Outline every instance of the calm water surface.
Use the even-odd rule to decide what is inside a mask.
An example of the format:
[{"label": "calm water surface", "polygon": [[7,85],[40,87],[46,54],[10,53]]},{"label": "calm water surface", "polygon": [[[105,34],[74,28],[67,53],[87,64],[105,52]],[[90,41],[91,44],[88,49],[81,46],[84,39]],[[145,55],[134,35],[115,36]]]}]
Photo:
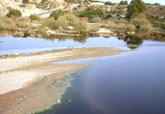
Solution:
[{"label": "calm water surface", "polygon": [[[101,37],[99,38],[88,38],[85,43],[76,42],[70,39],[69,40],[61,41],[56,40],[52,41],[47,41],[43,39],[39,39],[37,44],[33,42],[30,47],[25,45],[21,48],[20,47],[21,44],[14,44],[17,46],[9,47],[13,45],[10,41],[8,48],[7,44],[0,44],[0,51],[11,50],[23,49],[48,48],[60,47],[72,45],[77,46],[106,46],[104,45],[122,47],[128,48],[129,47],[134,50],[127,52],[123,54],[111,57],[107,57],[100,59],[93,59],[81,60],[75,62],[88,62],[91,61],[97,63],[82,71],[77,72],[72,75],[71,87],[69,87],[63,96],[60,103],[53,106],[49,109],[36,113],[49,114],[165,114],[165,50],[165,42],[147,41],[141,41],[134,39],[133,41],[129,39],[124,40],[120,40],[114,37],[106,38]],[[44,43],[49,42],[47,45]],[[74,63],[75,61],[69,61]]]},{"label": "calm water surface", "polygon": [[147,41],[143,41],[137,38],[125,38],[125,40],[119,39],[115,37],[96,37],[80,38],[67,38],[63,39],[59,38],[52,39],[54,38],[49,39],[39,38],[33,38],[27,37],[29,38],[17,37],[8,36],[6,37],[0,37],[0,56],[8,55],[12,55],[16,53],[23,54],[29,54],[37,52],[49,51],[62,49],[73,48],[92,47],[96,47],[109,46],[116,47],[124,49],[128,49],[129,48],[134,49],[142,45],[146,45],[150,46],[150,45],[154,46],[161,45],[165,45],[164,43],[160,42]]},{"label": "calm water surface", "polygon": [[[63,97],[61,104],[52,106],[53,107],[40,113],[61,114],[165,114],[165,59],[164,61],[165,55],[165,46],[144,46],[134,51],[130,52],[117,56],[107,58],[98,60],[96,64],[87,69],[73,75],[72,87],[68,89]],[[77,74],[81,75],[83,77],[77,77]],[[72,102],[68,102],[69,99]]]}]

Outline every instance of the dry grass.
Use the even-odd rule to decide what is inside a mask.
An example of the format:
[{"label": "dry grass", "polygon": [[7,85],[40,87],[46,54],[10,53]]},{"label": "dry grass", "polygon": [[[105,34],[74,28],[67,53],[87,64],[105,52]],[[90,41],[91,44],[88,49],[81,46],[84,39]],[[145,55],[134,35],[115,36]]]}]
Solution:
[{"label": "dry grass", "polygon": [[12,20],[14,19],[4,18],[6,17],[2,18],[1,17],[0,24],[0,31],[6,30],[9,31],[15,31],[17,27],[16,28],[16,23]]}]

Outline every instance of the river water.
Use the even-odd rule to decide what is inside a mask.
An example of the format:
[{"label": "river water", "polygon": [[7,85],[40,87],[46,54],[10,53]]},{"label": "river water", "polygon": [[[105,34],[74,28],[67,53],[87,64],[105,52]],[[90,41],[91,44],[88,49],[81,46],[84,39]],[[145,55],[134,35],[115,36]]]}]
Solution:
[{"label": "river water", "polygon": [[[30,43],[26,41],[27,47],[25,44],[21,49],[20,45],[25,41],[23,41],[19,44],[16,43],[13,47],[11,42],[4,44],[0,44],[0,51],[2,55],[6,53],[6,51],[21,50],[28,49],[35,50],[36,48],[43,49],[55,48],[64,47],[66,48],[71,45],[75,47],[92,46],[98,46],[96,47],[105,46],[111,46],[126,49],[133,49],[130,51],[116,56],[110,57],[106,57],[99,59],[90,59],[71,61],[64,62],[61,64],[65,64],[68,62],[72,63],[91,62],[91,61],[96,63],[88,68],[81,71],[78,71],[71,75],[72,79],[71,84],[72,86],[68,88],[63,96],[62,95],[61,103],[53,105],[50,109],[45,110],[41,112],[37,112],[35,113],[50,114],[165,114],[165,50],[165,42],[149,41],[144,41],[137,39],[128,39],[122,40],[115,37],[104,38],[104,37],[92,37],[87,39],[82,43],[69,39],[64,41],[60,41],[57,39],[53,40],[37,39],[36,44],[34,41]],[[9,40],[2,38],[1,39],[4,43]],[[13,39],[18,42],[17,39]],[[45,42],[49,42],[48,44]]]}]

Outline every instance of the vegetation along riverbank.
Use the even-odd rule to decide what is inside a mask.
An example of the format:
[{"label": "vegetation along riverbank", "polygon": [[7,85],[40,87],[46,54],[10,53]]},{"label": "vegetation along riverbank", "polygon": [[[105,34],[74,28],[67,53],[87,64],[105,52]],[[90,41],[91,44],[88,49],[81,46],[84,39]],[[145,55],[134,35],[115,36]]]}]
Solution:
[{"label": "vegetation along riverbank", "polygon": [[[140,0],[134,0],[129,4],[125,1],[123,1],[118,4],[113,3],[109,2],[81,1],[74,0],[70,1],[69,0],[65,1],[61,0],[61,1],[56,0],[52,3],[48,0],[47,2],[45,1],[32,2],[28,1],[15,1],[12,5],[8,4],[1,6],[2,8],[9,7],[5,9],[5,13],[1,13],[0,22],[0,36],[4,36],[8,35],[13,36],[28,37],[26,36],[33,37],[54,37],[59,35],[68,36],[68,35],[73,36],[97,35],[116,36],[124,37],[127,35],[134,35],[139,36],[142,38],[147,38],[155,40],[159,39],[164,40],[165,32],[165,6],[158,4],[147,4]],[[32,6],[39,10],[31,11]],[[58,2],[60,5],[52,5],[54,4]],[[28,9],[26,13],[23,9]]]}]

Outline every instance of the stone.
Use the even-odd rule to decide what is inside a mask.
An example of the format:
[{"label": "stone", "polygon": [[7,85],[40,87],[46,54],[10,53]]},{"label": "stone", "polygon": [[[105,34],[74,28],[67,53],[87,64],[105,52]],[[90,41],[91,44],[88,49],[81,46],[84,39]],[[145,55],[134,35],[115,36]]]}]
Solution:
[{"label": "stone", "polygon": [[69,30],[73,30],[73,27],[72,26],[68,26],[67,29]]},{"label": "stone", "polygon": [[59,98],[57,101],[58,104],[62,102],[61,101]]},{"label": "stone", "polygon": [[48,35],[55,35],[56,33],[56,32],[51,30],[47,30],[46,33]]},{"label": "stone", "polygon": [[109,29],[103,28],[101,28],[96,32],[102,34],[107,34],[112,33]]}]

